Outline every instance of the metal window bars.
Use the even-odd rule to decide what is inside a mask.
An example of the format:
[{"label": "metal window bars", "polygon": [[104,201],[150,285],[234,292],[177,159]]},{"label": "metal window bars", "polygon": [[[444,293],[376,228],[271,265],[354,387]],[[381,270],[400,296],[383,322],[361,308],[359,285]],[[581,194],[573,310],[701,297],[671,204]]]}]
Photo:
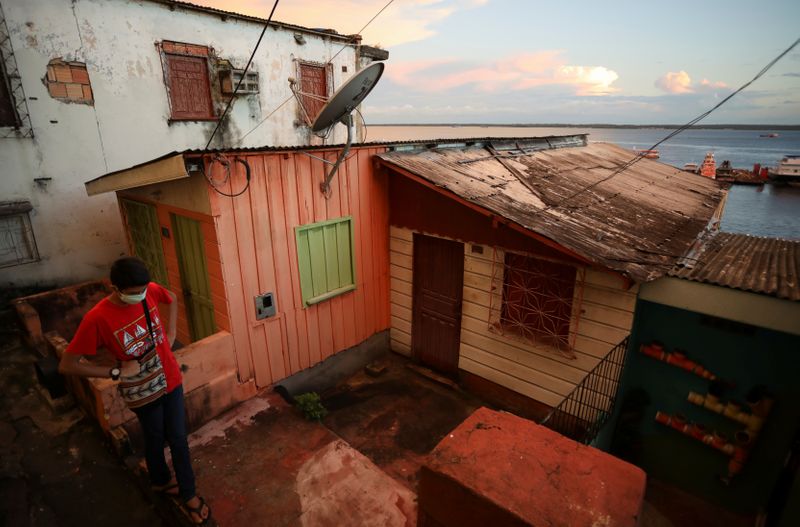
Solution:
[{"label": "metal window bars", "polygon": [[17,126],[6,126],[0,127],[0,138],[18,138],[22,137],[33,138],[33,132],[27,102],[23,88],[21,78],[14,54],[6,19],[1,4],[0,7],[0,68],[2,68],[0,82],[5,82],[16,113],[17,121]]},{"label": "metal window bars", "polygon": [[581,316],[585,274],[585,269],[562,262],[543,258],[529,254],[493,248],[488,326],[490,331],[517,340],[545,347],[571,359],[575,358],[573,349]]},{"label": "metal window bars", "polygon": [[628,349],[629,335],[624,340],[614,347],[586,376],[560,404],[556,407],[539,423],[563,435],[581,443],[590,444],[611,416],[614,410]]},{"label": "metal window bars", "polygon": [[0,268],[38,261],[39,255],[29,217],[27,212],[0,216]]}]

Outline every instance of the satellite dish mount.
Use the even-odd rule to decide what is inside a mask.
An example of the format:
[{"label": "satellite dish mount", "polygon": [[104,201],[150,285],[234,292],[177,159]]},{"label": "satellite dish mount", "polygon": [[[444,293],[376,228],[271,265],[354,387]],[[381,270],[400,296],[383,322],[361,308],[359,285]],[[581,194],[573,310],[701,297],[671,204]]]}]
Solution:
[{"label": "satellite dish mount", "polygon": [[352,113],[366,97],[380,78],[384,69],[384,63],[374,63],[359,72],[338,89],[318,114],[312,126],[312,132],[318,135],[326,135],[327,131],[338,122],[344,124],[347,128],[347,139],[345,147],[320,185],[321,191],[327,196],[330,192],[330,183],[342,162],[348,154],[352,145],[354,126],[354,121]]}]

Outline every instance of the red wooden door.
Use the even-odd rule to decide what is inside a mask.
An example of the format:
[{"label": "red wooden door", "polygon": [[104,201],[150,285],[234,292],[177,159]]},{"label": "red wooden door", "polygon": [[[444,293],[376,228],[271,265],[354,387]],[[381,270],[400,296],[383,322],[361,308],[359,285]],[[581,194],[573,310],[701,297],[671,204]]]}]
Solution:
[{"label": "red wooden door", "polygon": [[425,365],[447,374],[457,373],[458,366],[463,285],[464,248],[462,243],[450,241],[418,234],[414,234],[413,263],[413,298],[412,349],[415,358]]}]

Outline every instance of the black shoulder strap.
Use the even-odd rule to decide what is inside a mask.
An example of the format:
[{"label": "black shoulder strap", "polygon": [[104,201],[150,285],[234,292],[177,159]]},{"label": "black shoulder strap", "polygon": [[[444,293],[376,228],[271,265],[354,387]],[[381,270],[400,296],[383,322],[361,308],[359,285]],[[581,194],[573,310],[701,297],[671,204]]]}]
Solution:
[{"label": "black shoulder strap", "polygon": [[153,332],[151,320],[149,311],[146,300],[145,298],[141,303],[143,307],[149,334],[153,340],[153,344],[155,345],[155,336]]}]

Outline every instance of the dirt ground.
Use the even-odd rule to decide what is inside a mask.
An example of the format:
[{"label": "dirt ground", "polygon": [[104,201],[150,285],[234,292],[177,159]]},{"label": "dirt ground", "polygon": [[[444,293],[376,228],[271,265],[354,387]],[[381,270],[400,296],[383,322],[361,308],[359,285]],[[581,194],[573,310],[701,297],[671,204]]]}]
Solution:
[{"label": "dirt ground", "polygon": [[114,455],[97,426],[74,407],[55,414],[39,392],[34,367],[35,357],[21,346],[13,317],[6,311],[0,313],[0,451],[0,525],[19,527],[116,526],[159,526],[166,525],[140,489],[131,473],[119,458]]},{"label": "dirt ground", "polygon": [[330,413],[323,421],[326,426],[370,459],[391,476],[416,492],[418,472],[426,457],[445,436],[475,410],[486,403],[465,391],[439,383],[407,367],[408,360],[390,353],[385,360],[386,372],[378,377],[371,377],[362,371],[322,396],[323,404]]},{"label": "dirt ground", "polygon": [[[189,436],[200,493],[210,502],[217,525],[302,526],[415,526],[418,470],[437,443],[484,402],[464,390],[421,373],[400,356],[387,355],[384,374],[374,377],[361,372],[321,396],[329,414],[319,423],[306,421],[297,410],[272,393],[264,393],[219,417]],[[22,348],[10,313],[0,312],[0,476],[0,526],[160,526],[176,524],[175,507],[167,502],[153,502],[140,477],[116,456],[98,428],[76,408],[53,412],[40,392],[33,368],[36,356]],[[733,525],[739,523],[696,499],[650,481],[641,523],[644,527],[667,527],[685,525]]]}]

